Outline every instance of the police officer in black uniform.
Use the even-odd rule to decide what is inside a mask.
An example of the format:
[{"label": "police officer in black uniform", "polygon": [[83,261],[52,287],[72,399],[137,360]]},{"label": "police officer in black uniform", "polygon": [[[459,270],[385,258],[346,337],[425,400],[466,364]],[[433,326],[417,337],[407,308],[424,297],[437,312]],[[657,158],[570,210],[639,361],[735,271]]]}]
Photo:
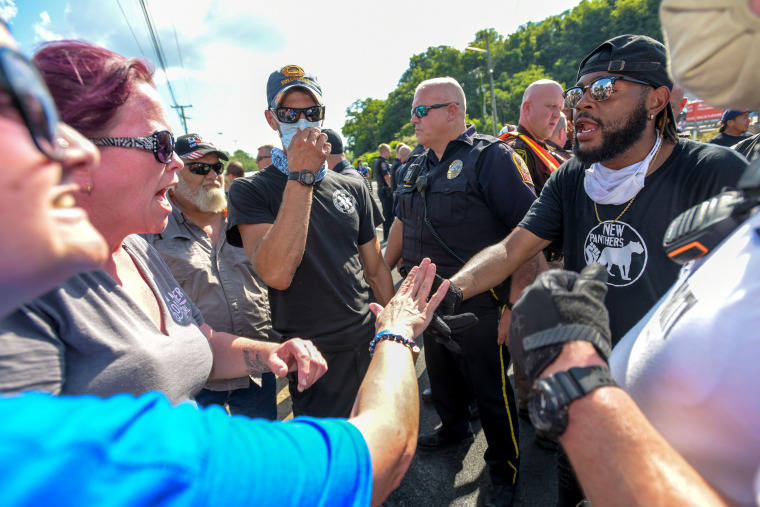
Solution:
[{"label": "police officer in black uniform", "polygon": [[[386,260],[393,266],[400,256],[407,270],[428,256],[437,266],[438,272],[444,279],[459,270],[468,259],[515,227],[536,198],[528,171],[521,172],[514,162],[515,152],[496,137],[477,135],[474,126],[465,125],[465,97],[460,85],[453,78],[437,78],[420,83],[415,94],[411,116],[418,140],[427,150],[407,162],[397,193],[396,217],[386,251]],[[518,427],[514,395],[506,374],[510,358],[506,345],[499,342],[497,328],[504,303],[515,302],[521,289],[535,276],[536,264],[528,262],[522,274],[513,276],[512,290],[501,297],[510,301],[499,301],[490,293],[479,295],[462,304],[457,312],[473,312],[479,319],[478,325],[451,335],[461,351],[456,352],[426,335],[425,356],[435,407],[443,423],[439,431],[418,437],[419,450],[432,450],[473,439],[470,421],[469,402],[474,397],[477,402],[488,445],[485,455],[493,485],[489,494],[489,505],[511,505],[518,468]]]},{"label": "police officer in black uniform", "polygon": [[391,152],[389,145],[385,144],[378,145],[379,156],[376,160],[373,167],[373,174],[377,184],[378,194],[381,204],[384,217],[383,226],[384,239],[388,241],[390,227],[393,221],[393,192],[391,188],[390,175],[390,164],[387,162]]}]

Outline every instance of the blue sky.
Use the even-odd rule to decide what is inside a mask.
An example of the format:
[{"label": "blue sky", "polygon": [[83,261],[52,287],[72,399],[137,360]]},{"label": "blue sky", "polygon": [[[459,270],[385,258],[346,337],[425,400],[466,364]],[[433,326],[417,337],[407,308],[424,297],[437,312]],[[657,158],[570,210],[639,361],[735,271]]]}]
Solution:
[{"label": "blue sky", "polygon": [[[467,2],[416,0],[325,0],[318,2],[299,0],[145,0],[153,19],[166,59],[168,74],[179,103],[194,106],[187,110],[189,131],[199,133],[227,151],[243,149],[253,154],[259,145],[278,142],[278,138],[264,120],[266,78],[274,70],[293,63],[316,75],[322,86],[326,109],[325,127],[342,128],[346,108],[358,98],[387,98],[408,66],[409,58],[432,46],[447,45],[461,50],[473,40],[478,29],[493,28],[505,36],[529,21],[538,21],[576,6],[580,0],[471,0]],[[156,59],[138,0],[0,0],[0,13],[7,19],[23,53],[30,55],[41,41],[73,37],[98,43],[126,56],[143,56],[154,62],[158,87],[168,108],[171,102],[165,76]],[[171,109],[169,115],[175,135],[184,132],[178,115]]]}]

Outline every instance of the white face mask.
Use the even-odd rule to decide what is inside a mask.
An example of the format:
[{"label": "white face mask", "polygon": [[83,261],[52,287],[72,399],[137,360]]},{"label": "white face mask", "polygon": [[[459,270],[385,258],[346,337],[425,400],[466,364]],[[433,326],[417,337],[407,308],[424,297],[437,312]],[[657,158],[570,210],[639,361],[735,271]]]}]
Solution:
[{"label": "white face mask", "polygon": [[303,118],[294,123],[290,124],[286,123],[280,123],[280,131],[281,139],[284,150],[287,150],[295,134],[308,128],[315,127],[319,128],[321,121],[311,122],[304,118]]},{"label": "white face mask", "polygon": [[671,69],[675,81],[713,106],[722,109],[760,109],[760,94],[757,90],[757,85],[760,80],[760,64],[756,55],[757,49],[760,45],[760,17],[749,6],[748,0],[663,0],[660,14],[670,53]]}]

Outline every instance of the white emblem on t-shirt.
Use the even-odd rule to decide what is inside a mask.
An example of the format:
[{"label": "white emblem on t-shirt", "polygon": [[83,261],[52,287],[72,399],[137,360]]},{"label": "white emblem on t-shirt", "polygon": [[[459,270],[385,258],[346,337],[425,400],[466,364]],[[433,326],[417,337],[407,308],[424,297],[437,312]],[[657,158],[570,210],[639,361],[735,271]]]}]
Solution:
[{"label": "white emblem on t-shirt", "polygon": [[191,311],[187,303],[187,298],[180,288],[176,287],[173,291],[169,292],[165,298],[168,307],[174,321],[180,324],[182,324],[186,319],[191,318]]},{"label": "white emblem on t-shirt", "polygon": [[645,270],[648,258],[647,247],[640,234],[627,223],[619,221],[614,223],[599,224],[590,231],[586,238],[584,245],[584,254],[587,265],[598,263],[604,265],[609,275],[608,284],[612,286],[621,287],[631,285],[639,279]]},{"label": "white emblem on t-shirt", "polygon": [[337,189],[333,194],[333,202],[336,208],[341,212],[347,214],[354,212],[356,208],[356,202],[353,196],[346,191],[342,189]]}]

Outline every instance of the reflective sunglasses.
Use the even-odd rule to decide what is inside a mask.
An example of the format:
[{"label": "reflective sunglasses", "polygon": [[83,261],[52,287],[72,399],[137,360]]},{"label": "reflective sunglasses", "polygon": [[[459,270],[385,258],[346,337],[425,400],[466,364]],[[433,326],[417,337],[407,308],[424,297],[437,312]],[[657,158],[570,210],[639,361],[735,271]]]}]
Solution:
[{"label": "reflective sunglasses", "polygon": [[141,149],[153,152],[155,158],[159,163],[167,164],[171,162],[173,156],[175,141],[173,135],[168,130],[154,132],[150,137],[131,137],[109,138],[90,138],[90,141],[97,146],[104,146]]},{"label": "reflective sunglasses", "polygon": [[289,124],[296,123],[299,119],[302,112],[308,121],[313,122],[319,121],[324,118],[325,108],[324,106],[314,106],[307,108],[299,108],[279,107],[271,110],[280,122]]},{"label": "reflective sunglasses", "polygon": [[14,50],[3,46],[0,50],[0,86],[2,90],[9,94],[18,110],[37,148],[45,155],[54,160],[63,160],[65,149],[68,144],[61,136],[59,129],[60,120],[57,109],[43,78],[35,66],[21,54]]},{"label": "reflective sunglasses", "polygon": [[222,174],[224,170],[224,163],[220,162],[212,164],[197,162],[193,163],[186,163],[184,167],[187,167],[191,173],[203,176],[206,176],[212,169],[216,172],[217,176]]},{"label": "reflective sunglasses", "polygon": [[459,105],[459,102],[450,102],[448,103],[444,103],[427,106],[417,106],[411,110],[411,114],[418,117],[420,119],[428,115],[428,114],[431,109],[435,109],[450,106],[448,105],[454,104]]},{"label": "reflective sunglasses", "polygon": [[609,99],[614,91],[613,86],[616,81],[621,80],[645,85],[655,87],[654,85],[648,82],[623,76],[607,76],[595,80],[585,87],[578,86],[570,88],[563,92],[563,96],[567,107],[574,108],[581,99],[588,88],[590,95],[594,101],[600,102]]}]

